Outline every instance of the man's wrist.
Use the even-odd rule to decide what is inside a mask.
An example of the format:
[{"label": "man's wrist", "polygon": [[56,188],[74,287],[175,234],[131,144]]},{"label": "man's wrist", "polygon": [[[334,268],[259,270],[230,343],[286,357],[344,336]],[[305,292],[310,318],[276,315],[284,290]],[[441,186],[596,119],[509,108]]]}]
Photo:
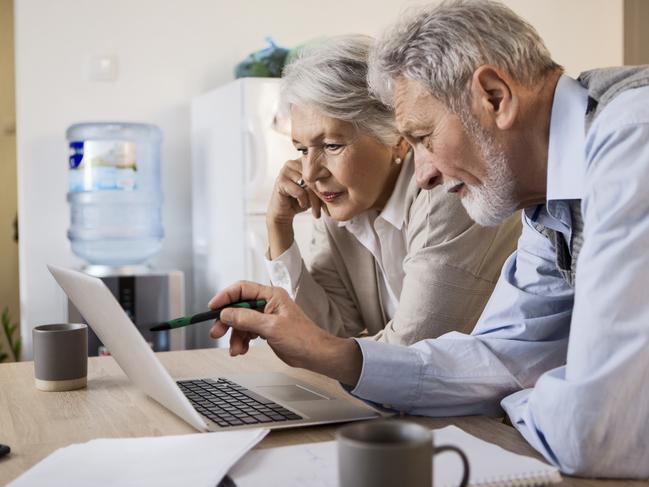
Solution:
[{"label": "man's wrist", "polygon": [[356,341],[350,338],[343,338],[332,336],[327,337],[327,342],[321,349],[322,353],[318,355],[318,363],[312,369],[339,381],[346,385],[354,387],[357,383],[361,374],[363,362],[363,357],[362,352]]}]

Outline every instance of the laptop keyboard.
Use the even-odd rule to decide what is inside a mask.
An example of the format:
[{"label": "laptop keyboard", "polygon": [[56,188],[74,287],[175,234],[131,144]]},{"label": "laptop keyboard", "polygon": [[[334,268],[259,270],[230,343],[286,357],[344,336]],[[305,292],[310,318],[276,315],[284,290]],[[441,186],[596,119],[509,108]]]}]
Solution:
[{"label": "laptop keyboard", "polygon": [[190,401],[197,411],[222,427],[237,426],[251,424],[280,422],[303,419],[301,416],[266,398],[249,390],[234,382],[221,378],[216,379],[205,379],[176,381],[182,392]]}]

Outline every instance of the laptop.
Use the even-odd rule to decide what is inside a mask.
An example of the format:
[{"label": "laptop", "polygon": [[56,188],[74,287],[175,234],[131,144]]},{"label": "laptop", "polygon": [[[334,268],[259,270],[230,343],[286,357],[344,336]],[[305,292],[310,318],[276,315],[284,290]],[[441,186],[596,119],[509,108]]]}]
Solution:
[{"label": "laptop", "polygon": [[261,373],[185,379],[176,381],[172,378],[109,290],[100,279],[69,269],[48,265],[50,272],[129,378],[139,389],[199,431],[233,430],[253,427],[286,428],[378,418],[380,414],[368,406],[332,396],[309,384],[280,373]]}]

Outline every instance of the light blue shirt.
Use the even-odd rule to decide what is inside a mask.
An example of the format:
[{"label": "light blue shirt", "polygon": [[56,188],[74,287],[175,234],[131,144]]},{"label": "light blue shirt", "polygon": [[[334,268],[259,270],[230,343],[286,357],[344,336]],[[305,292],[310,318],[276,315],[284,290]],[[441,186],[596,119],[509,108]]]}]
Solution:
[{"label": "light blue shirt", "polygon": [[[579,83],[563,75],[556,88],[551,115],[546,204],[523,211],[523,230],[516,252],[506,261],[498,284],[471,336],[454,332],[404,348],[370,340],[357,340],[363,355],[362,375],[352,393],[358,397],[413,414],[437,416],[484,414],[499,415],[504,410],[527,441],[564,472],[592,476],[649,478],[649,88],[637,88],[618,95],[598,116],[585,137],[584,132],[587,92]],[[571,220],[567,200],[581,198],[584,221],[584,243],[578,260],[575,290],[568,286],[556,269],[554,248],[548,239],[533,227],[532,221],[563,233],[570,242]]]}]

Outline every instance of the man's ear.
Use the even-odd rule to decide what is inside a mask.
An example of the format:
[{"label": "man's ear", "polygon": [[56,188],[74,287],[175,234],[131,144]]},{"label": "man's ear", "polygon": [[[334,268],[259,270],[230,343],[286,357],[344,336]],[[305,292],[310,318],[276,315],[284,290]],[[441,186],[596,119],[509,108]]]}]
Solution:
[{"label": "man's ear", "polygon": [[471,82],[472,110],[481,118],[487,118],[501,130],[507,130],[512,127],[517,117],[519,109],[519,100],[515,88],[515,82],[500,69],[491,65],[481,65],[473,74]]}]

